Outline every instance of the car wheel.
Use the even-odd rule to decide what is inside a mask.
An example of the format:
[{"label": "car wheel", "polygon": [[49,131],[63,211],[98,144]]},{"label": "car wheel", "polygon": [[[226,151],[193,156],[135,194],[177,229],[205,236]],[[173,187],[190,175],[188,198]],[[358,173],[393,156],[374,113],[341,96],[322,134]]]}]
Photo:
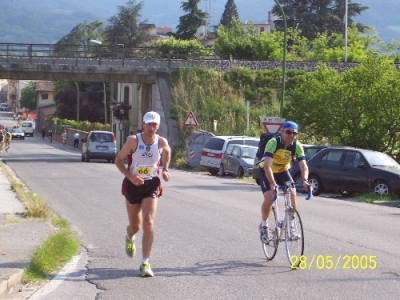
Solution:
[{"label": "car wheel", "polygon": [[389,193],[389,189],[388,185],[383,181],[381,180],[374,183],[373,188],[374,193],[381,196],[390,194]]},{"label": "car wheel", "polygon": [[[298,174],[294,176],[293,179],[296,185],[303,185],[303,180],[302,182],[301,174]],[[301,193],[306,193],[306,190],[303,188],[296,188],[296,192],[297,191]]]},{"label": "car wheel", "polygon": [[111,162],[113,165],[115,163],[115,159],[112,159]]},{"label": "car wheel", "polygon": [[26,138],[22,137],[23,140]]},{"label": "car wheel", "polygon": [[224,166],[221,162],[220,167],[218,171],[218,175],[222,177],[225,176]]},{"label": "car wheel", "polygon": [[317,196],[321,194],[322,190],[323,190],[322,183],[318,177],[314,175],[310,175],[308,180],[311,187],[312,187],[312,191],[313,195]]},{"label": "car wheel", "polygon": [[239,167],[238,169],[237,176],[239,178],[243,178],[244,176],[244,171],[243,167]]},{"label": "car wheel", "polygon": [[85,161],[87,162],[91,161],[90,160],[87,154],[86,153]]},{"label": "car wheel", "polygon": [[85,160],[84,156],[83,155],[82,153],[81,157],[81,161],[84,162]]}]

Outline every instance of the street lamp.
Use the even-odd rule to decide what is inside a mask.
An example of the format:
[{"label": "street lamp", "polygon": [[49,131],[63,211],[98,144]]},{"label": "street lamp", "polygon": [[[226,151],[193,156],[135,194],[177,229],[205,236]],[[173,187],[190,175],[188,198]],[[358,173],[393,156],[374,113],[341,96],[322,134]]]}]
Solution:
[{"label": "street lamp", "polygon": [[282,82],[281,86],[282,92],[281,91],[280,111],[280,116],[282,117],[284,99],[285,89],[286,66],[286,62],[287,42],[287,23],[286,16],[282,7],[278,0],[274,0],[279,7],[281,11],[284,24],[284,40],[283,51],[282,70]]},{"label": "street lamp", "polygon": [[80,102],[79,97],[80,99],[79,94],[79,87],[77,83],[77,82],[74,81],[75,84],[77,89],[77,122],[79,122],[79,110]]},{"label": "street lamp", "polygon": [[348,51],[347,47],[348,49],[348,0],[345,0],[345,14],[344,19],[345,31],[344,36],[345,34],[345,60],[343,61],[347,62]]}]

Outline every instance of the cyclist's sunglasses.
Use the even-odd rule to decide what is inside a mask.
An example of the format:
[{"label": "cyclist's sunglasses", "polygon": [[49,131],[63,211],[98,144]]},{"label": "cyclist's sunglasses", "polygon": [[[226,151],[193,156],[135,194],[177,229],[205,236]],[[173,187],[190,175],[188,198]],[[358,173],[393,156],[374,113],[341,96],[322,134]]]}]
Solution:
[{"label": "cyclist's sunglasses", "polygon": [[298,133],[299,132],[289,130],[285,130],[285,133],[289,135],[292,135],[292,133],[295,137]]}]

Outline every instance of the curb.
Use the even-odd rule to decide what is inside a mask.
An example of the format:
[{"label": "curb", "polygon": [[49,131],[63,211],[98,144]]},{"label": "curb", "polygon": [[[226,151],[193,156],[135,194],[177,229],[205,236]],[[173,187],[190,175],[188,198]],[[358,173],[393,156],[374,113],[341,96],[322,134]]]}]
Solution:
[{"label": "curb", "polygon": [[12,289],[16,285],[21,283],[24,270],[20,269],[17,269],[8,279],[4,279],[0,284],[0,297],[5,295],[9,293]]},{"label": "curb", "polygon": [[396,207],[400,208],[400,200],[393,200],[387,201],[379,200],[375,200],[374,202],[373,200],[373,204],[385,206]]}]

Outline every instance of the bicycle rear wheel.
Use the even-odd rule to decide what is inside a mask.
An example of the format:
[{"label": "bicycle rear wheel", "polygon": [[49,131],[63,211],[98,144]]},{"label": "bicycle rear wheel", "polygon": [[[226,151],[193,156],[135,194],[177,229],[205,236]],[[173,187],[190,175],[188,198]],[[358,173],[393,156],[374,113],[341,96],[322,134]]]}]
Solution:
[{"label": "bicycle rear wheel", "polygon": [[276,218],[275,209],[276,208],[272,207],[272,210],[268,219],[268,232],[269,242],[267,243],[261,242],[264,253],[267,259],[268,260],[272,260],[275,256],[277,252],[279,241],[279,236],[277,235],[276,222]]},{"label": "bicycle rear wheel", "polygon": [[[291,266],[291,268],[297,268],[300,262],[300,258],[304,252],[304,235],[302,223],[300,216],[296,209],[292,208],[290,215],[294,216],[293,217],[293,226],[286,226],[285,231],[285,242],[287,255]],[[286,216],[287,218],[290,216]]]}]

